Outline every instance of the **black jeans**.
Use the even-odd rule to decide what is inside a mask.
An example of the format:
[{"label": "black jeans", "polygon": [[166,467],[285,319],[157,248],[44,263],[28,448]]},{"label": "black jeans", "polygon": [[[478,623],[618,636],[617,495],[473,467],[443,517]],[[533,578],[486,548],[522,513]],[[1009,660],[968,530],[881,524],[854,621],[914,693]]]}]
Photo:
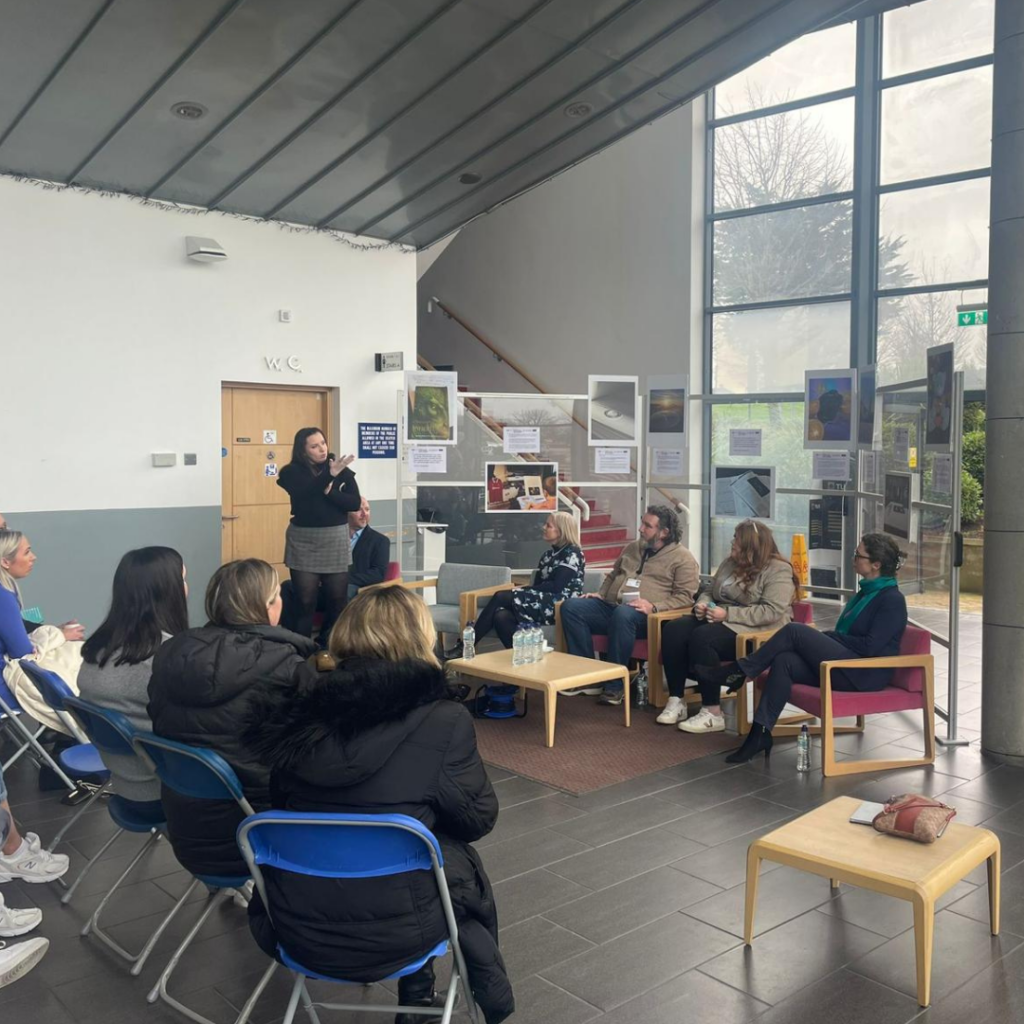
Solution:
[{"label": "black jeans", "polygon": [[513,637],[518,627],[518,621],[514,610],[511,590],[504,590],[493,594],[485,607],[479,613],[475,623],[475,633],[477,642],[493,629],[506,649],[513,647]]},{"label": "black jeans", "polygon": [[[682,697],[689,678],[696,679],[695,670],[697,666],[718,667],[723,660],[734,661],[736,645],[736,633],[722,623],[710,623],[699,620],[691,614],[663,624],[661,637],[662,657],[670,696]],[[720,704],[720,687],[700,683],[700,692],[704,707]]]},{"label": "black jeans", "polygon": [[348,572],[326,574],[289,570],[297,607],[294,622],[294,631],[305,637],[311,637],[313,626],[313,618],[316,611],[319,593],[322,588],[324,600],[324,614],[320,634],[321,640],[325,643],[336,620],[343,610],[347,601]]},{"label": "black jeans", "polygon": [[[740,660],[737,665],[748,677],[754,678],[770,668],[760,701],[754,715],[754,721],[771,731],[786,705],[794,684],[820,686],[820,666],[822,662],[847,659],[858,655],[839,641],[810,626],[790,622],[750,656]],[[837,691],[882,690],[887,684],[886,678],[870,679],[875,673],[864,673],[856,686],[848,673],[837,669],[831,676],[832,689]]]}]

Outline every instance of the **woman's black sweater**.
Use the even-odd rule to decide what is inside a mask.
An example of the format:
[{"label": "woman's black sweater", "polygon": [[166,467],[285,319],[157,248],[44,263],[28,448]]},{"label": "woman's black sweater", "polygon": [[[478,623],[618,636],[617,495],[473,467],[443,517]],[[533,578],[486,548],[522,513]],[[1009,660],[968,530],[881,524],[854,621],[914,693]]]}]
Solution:
[{"label": "woman's black sweater", "polygon": [[330,477],[329,463],[325,462],[322,467],[311,467],[293,462],[283,466],[276,481],[289,495],[291,500],[291,524],[300,527],[333,527],[347,524],[347,513],[360,509],[361,499],[354,472],[346,468],[336,477]]}]

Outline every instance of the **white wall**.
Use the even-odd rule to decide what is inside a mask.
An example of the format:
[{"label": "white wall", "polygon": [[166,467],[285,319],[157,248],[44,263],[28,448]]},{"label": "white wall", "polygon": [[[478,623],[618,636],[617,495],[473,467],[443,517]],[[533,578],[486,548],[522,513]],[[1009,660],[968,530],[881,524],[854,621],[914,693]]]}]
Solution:
[{"label": "white wall", "polygon": [[[0,296],[0,345],[5,355],[0,415],[5,443],[0,509],[7,512],[220,505],[220,388],[222,380],[339,387],[343,451],[355,451],[357,420],[393,420],[401,374],[375,374],[373,352],[402,350],[408,366],[415,364],[415,255],[404,251],[360,252],[330,238],[214,214],[199,216],[148,208],[130,200],[42,188],[0,177]],[[394,498],[394,461],[361,463],[360,485],[371,498]],[[221,264],[200,265],[185,259],[185,235],[216,237],[230,256]],[[298,356],[304,372],[268,370],[264,356]],[[178,452],[178,466],[171,470],[150,468],[150,452]],[[197,452],[198,466],[182,466],[182,453]],[[277,321],[280,307],[294,311],[291,325]]]}]

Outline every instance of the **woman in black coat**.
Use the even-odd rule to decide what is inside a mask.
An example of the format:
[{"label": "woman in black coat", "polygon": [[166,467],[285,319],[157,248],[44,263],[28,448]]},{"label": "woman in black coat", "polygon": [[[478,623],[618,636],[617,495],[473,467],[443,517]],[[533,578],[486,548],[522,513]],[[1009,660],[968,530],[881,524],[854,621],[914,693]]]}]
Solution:
[{"label": "woman in black coat", "polygon": [[[754,653],[735,662],[734,666],[698,671],[703,683],[723,685],[731,692],[770,669],[750,732],[742,745],[725,759],[732,763],[745,763],[763,751],[767,757],[773,744],[771,731],[786,705],[794,684],[819,686],[821,662],[893,656],[898,654],[908,619],[906,604],[895,577],[906,556],[891,537],[877,532],[862,536],[853,559],[856,573],[862,577],[857,593],[847,602],[834,630],[824,631],[793,622],[781,628]],[[878,691],[889,685],[894,669],[865,668],[835,670],[831,677],[832,689],[839,691]]]},{"label": "woman in black coat", "polygon": [[[304,660],[316,650],[312,641],[278,626],[281,610],[280,587],[276,571],[266,561],[247,559],[224,564],[209,581],[205,602],[208,625],[183,631],[164,643],[154,657],[148,689],[148,712],[156,735],[216,751],[237,773],[247,799],[257,811],[270,807],[269,772],[240,738],[256,683],[289,697],[317,674]],[[169,825],[169,837],[177,857],[189,871],[208,874],[249,874],[235,842],[235,831],[243,816],[235,802],[198,800],[181,796],[164,786],[160,794]]]},{"label": "woman in black coat", "polygon": [[[489,1024],[504,1020],[514,1009],[512,991],[498,947],[497,920],[492,888],[472,843],[491,831],[498,815],[497,801],[476,747],[474,727],[469,711],[449,698],[446,678],[433,653],[435,631],[425,605],[400,587],[363,591],[346,607],[329,640],[339,666],[310,690],[286,703],[270,692],[252,707],[246,739],[271,769],[271,792],[275,808],[306,812],[397,813],[417,818],[438,837],[473,994]],[[250,905],[250,926],[261,948],[274,957],[279,939],[299,962],[315,971],[357,982],[381,980],[433,948],[445,936],[445,924],[433,877],[426,872],[354,880],[310,878],[267,870],[264,875],[276,909],[272,925],[257,894]],[[433,964],[399,981],[399,1000],[406,1005],[435,1005]]]}]

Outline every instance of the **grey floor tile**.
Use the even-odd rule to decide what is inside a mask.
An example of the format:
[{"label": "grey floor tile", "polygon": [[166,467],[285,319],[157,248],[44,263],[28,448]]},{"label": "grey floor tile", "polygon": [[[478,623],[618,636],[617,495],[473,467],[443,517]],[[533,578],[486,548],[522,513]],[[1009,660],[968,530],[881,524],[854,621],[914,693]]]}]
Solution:
[{"label": "grey floor tile", "polygon": [[516,985],[514,990],[516,1010],[508,1024],[582,1024],[600,1016],[600,1009],[539,977],[533,976]]},{"label": "grey floor tile", "polygon": [[858,792],[864,799],[879,802],[885,802],[892,796],[907,793],[914,793],[932,796],[941,792],[945,793],[958,785],[957,777],[946,774],[930,766],[923,766],[914,768],[881,772]]},{"label": "grey floor tile", "polygon": [[622,880],[636,876],[654,868],[707,849],[700,843],[661,828],[654,828],[605,846],[578,854],[550,865],[549,871],[594,890],[604,889]]},{"label": "grey floor tile", "polygon": [[792,816],[792,809],[754,797],[742,797],[689,816],[665,826],[668,830],[706,845],[714,846],[771,823],[781,821]]},{"label": "grey floor tile", "polygon": [[767,1005],[696,970],[691,970],[650,991],[627,1002],[600,1018],[600,1024],[676,1024],[683,1021],[687,1024],[743,1024],[768,1009]]},{"label": "grey floor tile", "polygon": [[906,1024],[920,1013],[916,1000],[896,992],[859,975],[842,969],[784,999],[758,1019],[758,1024],[858,1024]]},{"label": "grey floor tile", "polygon": [[510,977],[515,984],[541,970],[555,965],[593,948],[595,943],[542,917],[535,917],[501,930],[501,949]]},{"label": "grey floor tile", "polygon": [[[857,758],[868,756],[868,752],[884,745],[892,743],[908,734],[908,730],[899,726],[888,726],[876,723],[869,717],[863,733],[852,733],[842,734],[835,737],[835,748],[839,751]],[[917,731],[920,736],[920,717]]]},{"label": "grey floor tile", "polygon": [[[869,890],[845,886],[838,897],[818,907],[818,911],[836,916],[850,923],[888,938],[892,938],[913,927],[913,909],[908,901],[897,899]],[[959,882],[937,901],[937,906],[940,910],[973,893],[976,887],[966,882]]]},{"label": "grey floor tile", "polygon": [[[1008,871],[1024,861],[1024,836],[998,827],[993,827],[986,823],[984,826],[994,833],[1000,839],[1001,855],[1001,870],[1004,874]],[[987,883],[987,864],[981,864],[967,876],[966,880],[976,885],[981,885]],[[954,801],[950,798],[949,803],[954,806]],[[949,793],[943,797],[944,803]]]},{"label": "grey floor tile", "polygon": [[[937,914],[935,919],[932,970],[932,1001],[938,1001],[1022,943],[1022,939],[1007,932],[995,937],[989,933],[988,926],[968,919],[947,909]],[[911,996],[916,996],[916,974],[914,936],[912,931],[907,931],[850,964],[850,969],[882,984]]]},{"label": "grey floor tile", "polygon": [[725,763],[722,753],[715,753],[704,757],[662,770],[658,773],[676,784],[686,783],[726,772],[737,770],[738,766]]},{"label": "grey floor tile", "polygon": [[685,807],[701,810],[705,810],[738,798],[752,795],[773,785],[775,781],[770,777],[766,777],[743,769],[716,774],[710,777],[682,784],[659,794],[659,799],[676,801]]},{"label": "grey floor tile", "polygon": [[[53,993],[44,991],[21,995],[16,999],[1,1003],[4,1019],[15,1024],[74,1024],[75,1019],[67,1009]],[[23,992],[24,981],[19,981],[17,988],[19,993]],[[12,994],[15,986],[11,984]]]},{"label": "grey floor tile", "polygon": [[[1009,831],[1019,834],[1024,835],[1024,801],[1003,810],[994,809],[989,818],[983,819],[983,823],[986,828],[991,827]],[[955,793],[950,793],[950,804],[956,799]]]},{"label": "grey floor tile", "polygon": [[[762,934],[832,899],[833,895],[828,879],[789,868],[782,867],[760,877],[755,913],[755,937]],[[742,938],[746,886],[742,885],[724,891],[686,909],[683,913]]]},{"label": "grey floor tile", "polygon": [[677,914],[673,914],[540,973],[544,978],[604,1010],[611,1009],[691,969],[699,963],[719,954],[737,943],[735,937]]},{"label": "grey floor tile", "polygon": [[[999,763],[981,751],[979,744],[973,743],[968,746],[937,746],[936,766],[939,771],[970,780],[974,780],[1000,767]],[[945,730],[940,730],[940,735],[944,735]]]},{"label": "grey floor tile", "polygon": [[567,794],[561,794],[556,798],[583,812],[597,811],[641,797],[651,795],[668,789],[676,783],[671,779],[658,773],[638,777],[578,796]]},{"label": "grey floor tile", "polygon": [[[956,787],[956,794],[1003,808],[1008,808],[1024,799],[1024,769],[1002,765],[997,768]],[[950,788],[944,791],[952,798],[954,794]]]},{"label": "grey floor tile", "polygon": [[770,1004],[779,1003],[799,990],[823,978],[884,942],[881,937],[832,917],[810,912],[754,939],[752,946],[739,946],[701,965],[702,972]]},{"label": "grey floor tile", "polygon": [[[778,827],[779,823],[773,823],[711,848],[703,849],[671,864],[672,868],[711,883],[724,889],[732,888],[745,882],[747,849],[753,840]],[[761,875],[782,867],[777,862],[762,861]]]},{"label": "grey floor tile", "polygon": [[826,777],[818,770],[805,773],[796,773],[794,764],[793,774],[788,778],[777,782],[771,787],[760,792],[760,797],[801,812],[809,810],[836,797],[850,795],[860,797],[874,777],[861,775]]},{"label": "grey floor tile", "polygon": [[512,807],[501,813],[493,831],[475,844],[479,849],[547,827],[582,816],[582,812],[554,799],[540,799]]},{"label": "grey floor tile", "polygon": [[649,829],[664,825],[682,818],[689,813],[690,809],[673,802],[650,796],[636,799],[566,821],[552,824],[551,829],[592,847],[599,847]]},{"label": "grey floor tile", "polygon": [[[1019,936],[1024,936],[1024,862],[1002,873],[1000,890],[1000,925],[1002,931],[1007,931]],[[949,909],[983,924],[989,924],[989,898],[987,883],[978,886],[959,900],[951,904]]]},{"label": "grey floor tile", "polygon": [[517,777],[512,772],[500,767],[489,764],[485,766],[489,778],[492,784],[496,783],[500,781]]},{"label": "grey floor tile", "polygon": [[514,806],[542,798],[559,795],[560,791],[535,781],[515,776],[494,783],[494,790],[498,799],[499,811],[504,811]]},{"label": "grey floor tile", "polygon": [[915,1024],[962,1024],[969,1021],[973,1024],[1016,1024],[1024,1019],[1024,947],[1020,947],[969,980],[946,998],[933,1001],[932,1006],[915,1020]]},{"label": "grey floor tile", "polygon": [[587,894],[590,890],[583,886],[552,873],[545,869],[538,869],[493,885],[500,927],[507,927],[537,915]]},{"label": "grey floor tile", "polygon": [[978,825],[985,821],[987,828],[989,820],[1000,813],[999,808],[992,805],[979,802],[961,795],[953,796],[953,791],[947,794],[943,793],[935,794],[937,799],[956,809],[956,822],[968,825]]},{"label": "grey floor tile", "polygon": [[546,918],[596,943],[603,943],[699,901],[721,891],[717,886],[673,870],[666,866],[650,871],[606,889],[588,895],[546,913]]},{"label": "grey floor tile", "polygon": [[589,845],[548,829],[541,829],[516,838],[510,839],[487,847],[480,853],[488,875],[493,884],[591,849]]}]

